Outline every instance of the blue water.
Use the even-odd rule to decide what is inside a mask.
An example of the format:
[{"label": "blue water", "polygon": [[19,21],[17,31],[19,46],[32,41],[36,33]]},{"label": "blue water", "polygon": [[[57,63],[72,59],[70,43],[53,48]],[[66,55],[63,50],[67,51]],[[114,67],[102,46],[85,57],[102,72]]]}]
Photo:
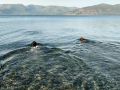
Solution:
[{"label": "blue water", "polygon": [[[83,16],[0,16],[0,80],[0,84],[1,90],[16,90],[14,89],[20,90],[24,89],[25,90],[39,90],[37,89],[46,90],[87,90],[120,90],[120,24],[119,26],[120,20],[120,15],[90,15],[92,16],[87,15]],[[31,49],[31,45],[32,41],[36,41],[41,48],[35,50]],[[81,37],[83,37],[90,42],[83,43],[78,39]]]}]

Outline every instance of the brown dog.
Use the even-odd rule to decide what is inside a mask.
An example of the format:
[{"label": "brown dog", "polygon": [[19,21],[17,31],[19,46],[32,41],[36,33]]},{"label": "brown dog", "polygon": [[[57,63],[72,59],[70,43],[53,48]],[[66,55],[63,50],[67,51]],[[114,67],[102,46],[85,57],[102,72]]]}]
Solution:
[{"label": "brown dog", "polygon": [[79,40],[84,43],[85,41],[86,43],[86,38],[85,40],[82,36]]}]

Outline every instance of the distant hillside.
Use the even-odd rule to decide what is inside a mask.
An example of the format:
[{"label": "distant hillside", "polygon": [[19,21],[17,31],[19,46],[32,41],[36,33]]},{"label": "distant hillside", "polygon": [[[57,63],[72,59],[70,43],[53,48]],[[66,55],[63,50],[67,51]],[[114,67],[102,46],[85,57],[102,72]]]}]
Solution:
[{"label": "distant hillside", "polygon": [[82,8],[77,9],[72,11],[69,11],[63,14],[67,15],[96,15],[103,14],[101,15],[110,14],[120,14],[120,4],[113,5],[103,4],[98,4],[100,5],[96,5]]},{"label": "distant hillside", "polygon": [[31,5],[25,6],[21,4],[0,4],[0,15],[59,15],[64,13],[65,12],[70,11],[78,8],[75,7],[71,7],[57,6],[45,6],[35,5]]}]

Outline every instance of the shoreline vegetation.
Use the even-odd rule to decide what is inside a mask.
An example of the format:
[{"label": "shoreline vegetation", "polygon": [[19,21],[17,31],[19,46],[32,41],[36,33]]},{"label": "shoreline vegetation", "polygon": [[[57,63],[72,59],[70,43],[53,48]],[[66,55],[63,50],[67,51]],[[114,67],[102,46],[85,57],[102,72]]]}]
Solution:
[{"label": "shoreline vegetation", "polygon": [[37,16],[42,15],[47,15],[45,16],[50,15],[120,15],[120,4],[113,5],[105,4],[101,4],[85,7],[81,8],[73,7],[57,6],[49,6],[33,5],[28,5],[26,6],[22,4],[0,4],[0,15],[21,15],[19,16],[26,15],[30,15],[32,16],[37,15],[35,16],[39,15]]}]

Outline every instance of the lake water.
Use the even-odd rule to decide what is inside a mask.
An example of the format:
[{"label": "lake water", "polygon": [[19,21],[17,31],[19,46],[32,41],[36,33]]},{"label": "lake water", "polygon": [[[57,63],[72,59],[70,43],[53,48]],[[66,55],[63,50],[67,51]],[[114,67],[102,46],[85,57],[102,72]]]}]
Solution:
[{"label": "lake water", "polygon": [[[82,16],[0,16],[0,90],[120,90],[120,24],[120,15],[96,15],[86,16]],[[31,48],[32,41],[37,41],[39,48]],[[83,36],[89,42],[83,43],[78,39]]]}]

